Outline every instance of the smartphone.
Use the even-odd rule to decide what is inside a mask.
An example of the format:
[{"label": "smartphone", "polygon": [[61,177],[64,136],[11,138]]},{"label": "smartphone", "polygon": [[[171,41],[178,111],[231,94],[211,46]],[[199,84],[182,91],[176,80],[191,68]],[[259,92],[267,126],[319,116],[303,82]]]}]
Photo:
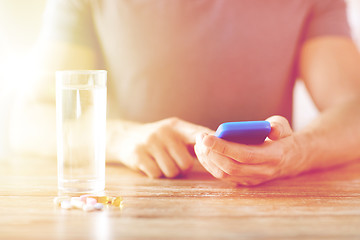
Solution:
[{"label": "smartphone", "polygon": [[271,124],[267,121],[245,121],[241,122],[230,122],[222,123],[217,129],[215,135],[216,136],[225,140],[238,143],[250,145],[255,145],[262,144],[271,131]]}]

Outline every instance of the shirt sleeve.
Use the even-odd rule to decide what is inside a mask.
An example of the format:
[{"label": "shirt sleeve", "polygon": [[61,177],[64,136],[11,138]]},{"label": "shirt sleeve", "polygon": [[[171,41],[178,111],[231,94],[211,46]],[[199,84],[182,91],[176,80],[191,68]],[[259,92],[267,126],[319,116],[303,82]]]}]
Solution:
[{"label": "shirt sleeve", "polygon": [[43,17],[43,25],[41,35],[42,39],[56,41],[69,42],[71,43],[93,47],[96,42],[96,35],[94,29],[91,9],[87,0],[48,0]]},{"label": "shirt sleeve", "polygon": [[348,22],[346,8],[346,3],[342,0],[315,0],[311,12],[306,37],[307,38],[312,38],[321,36],[334,35],[349,37],[351,37],[351,31]]}]

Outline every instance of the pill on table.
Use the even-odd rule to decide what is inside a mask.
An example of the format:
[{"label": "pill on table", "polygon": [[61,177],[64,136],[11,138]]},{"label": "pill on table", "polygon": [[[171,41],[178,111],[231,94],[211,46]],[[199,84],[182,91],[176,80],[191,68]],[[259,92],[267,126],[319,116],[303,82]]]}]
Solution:
[{"label": "pill on table", "polygon": [[87,197],[88,198],[92,198],[96,199],[96,200],[98,203],[109,204],[111,203],[112,199],[111,197],[105,196],[93,195],[87,194],[89,195],[84,195],[80,196],[81,200],[85,202],[86,202]]},{"label": "pill on table", "polygon": [[86,199],[92,195],[81,195],[80,198],[80,200],[84,202],[85,203],[86,203]]},{"label": "pill on table", "polygon": [[86,200],[86,204],[91,205],[95,205],[97,202],[98,201],[94,198],[92,198],[88,197]]},{"label": "pill on table", "polygon": [[66,209],[71,209],[72,207],[72,205],[70,201],[68,200],[63,200],[61,203],[61,208]]},{"label": "pill on table", "polygon": [[110,204],[112,202],[112,198],[107,196],[95,196],[97,197],[93,197],[97,200],[98,203],[106,204]]},{"label": "pill on table", "polygon": [[83,206],[83,210],[87,212],[92,211],[96,210],[94,209],[96,208],[92,205],[86,204],[84,205]]},{"label": "pill on table", "polygon": [[120,207],[122,201],[122,197],[116,197],[112,200],[111,204],[116,207]]},{"label": "pill on table", "polygon": [[60,205],[62,201],[66,200],[70,201],[70,197],[66,196],[57,196],[59,197],[55,197],[53,200],[53,203],[58,206],[60,206]]},{"label": "pill on table", "polygon": [[104,206],[102,203],[97,203],[93,205],[96,210],[102,210]]},{"label": "pill on table", "polygon": [[70,201],[72,206],[76,208],[81,208],[79,209],[83,208],[84,202],[79,198],[81,197],[72,197]]}]

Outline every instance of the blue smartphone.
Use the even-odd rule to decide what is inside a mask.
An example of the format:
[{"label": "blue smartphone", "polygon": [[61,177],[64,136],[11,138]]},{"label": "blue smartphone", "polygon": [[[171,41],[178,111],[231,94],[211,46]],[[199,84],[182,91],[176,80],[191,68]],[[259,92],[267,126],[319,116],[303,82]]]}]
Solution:
[{"label": "blue smartphone", "polygon": [[271,131],[271,127],[269,121],[245,121],[241,122],[230,122],[222,123],[217,129],[215,136],[229,141],[243,144],[252,145],[262,144]]}]

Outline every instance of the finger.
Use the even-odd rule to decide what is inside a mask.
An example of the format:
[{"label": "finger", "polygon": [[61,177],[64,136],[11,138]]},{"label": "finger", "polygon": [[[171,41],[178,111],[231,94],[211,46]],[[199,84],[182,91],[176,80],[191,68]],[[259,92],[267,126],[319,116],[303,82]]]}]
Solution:
[{"label": "finger", "polygon": [[195,144],[197,135],[203,133],[213,134],[215,132],[214,131],[210,129],[203,126],[194,124],[189,122],[177,119],[175,119],[173,123],[175,128],[180,135],[181,135],[183,139],[186,144]]},{"label": "finger", "polygon": [[156,145],[155,149],[152,149],[151,154],[155,160],[157,164],[165,176],[165,177],[170,178],[177,177],[175,176],[179,175],[180,171],[176,165],[176,164],[173,159],[169,154],[164,147],[160,145]]},{"label": "finger", "polygon": [[281,116],[275,115],[265,120],[269,122],[270,122],[271,127],[271,131],[268,137],[272,140],[276,140],[290,136],[292,133],[293,132],[291,127],[287,119]]},{"label": "finger", "polygon": [[161,143],[165,145],[165,148],[168,152],[177,165],[177,167],[182,171],[180,172],[184,173],[191,169],[194,163],[195,159],[196,158],[192,156],[188,150],[187,146],[182,140],[176,132],[169,132],[168,134],[164,134],[162,139],[163,143]]},{"label": "finger", "polygon": [[[266,165],[259,167],[256,165],[248,165],[236,163],[236,161],[225,156],[209,150],[205,158],[200,152],[198,143],[195,146],[196,153],[200,155],[199,160],[206,170],[211,173],[214,177],[233,182],[239,185],[248,186],[254,186],[265,182],[270,180],[274,178]],[[262,170],[263,167],[266,170]]]},{"label": "finger", "polygon": [[226,156],[239,162],[249,164],[257,164],[267,162],[269,158],[268,153],[264,147],[265,143],[261,146],[252,146],[236,143],[231,142],[218,138],[213,135],[207,135],[203,138],[202,143],[203,145],[213,151]]},{"label": "finger", "polygon": [[268,164],[252,165],[242,164],[230,158],[215,152],[208,149],[203,151],[204,154],[201,153],[200,146],[198,146],[202,144],[196,144],[196,150],[199,155],[201,155],[200,161],[205,168],[213,175],[218,178],[229,181],[234,182],[240,185],[250,186],[257,185],[275,178],[277,177],[279,170],[272,165]]},{"label": "finger", "polygon": [[207,158],[211,159],[214,164],[223,171],[228,174],[230,178],[235,178],[249,179],[251,182],[251,179],[258,181],[265,181],[270,178],[275,177],[276,173],[276,168],[269,164],[250,165],[246,164],[242,164],[230,158],[212,151],[210,151]]},{"label": "finger", "polygon": [[186,172],[191,169],[194,163],[194,158],[189,152],[186,145],[178,139],[176,139],[173,138],[168,140],[170,141],[166,141],[167,147],[168,150],[171,156],[175,161],[178,167],[183,173]]},{"label": "finger", "polygon": [[221,179],[226,177],[224,172],[218,167],[210,160],[208,159],[208,155],[210,151],[208,148],[204,147],[201,143],[202,137],[200,135],[196,138],[198,139],[197,142],[200,142],[200,144],[196,143],[194,147],[194,149],[199,161],[204,168],[211,174],[215,177]]},{"label": "finger", "polygon": [[198,154],[198,158],[201,165],[212,175],[216,178],[222,179],[226,177],[224,172],[213,163],[205,157],[196,149],[196,144],[195,146],[195,150],[199,152]]},{"label": "finger", "polygon": [[158,166],[156,162],[154,160],[149,154],[143,153],[144,154],[139,154],[139,159],[137,168],[149,177],[152,178],[159,178],[163,175],[161,170]]}]

